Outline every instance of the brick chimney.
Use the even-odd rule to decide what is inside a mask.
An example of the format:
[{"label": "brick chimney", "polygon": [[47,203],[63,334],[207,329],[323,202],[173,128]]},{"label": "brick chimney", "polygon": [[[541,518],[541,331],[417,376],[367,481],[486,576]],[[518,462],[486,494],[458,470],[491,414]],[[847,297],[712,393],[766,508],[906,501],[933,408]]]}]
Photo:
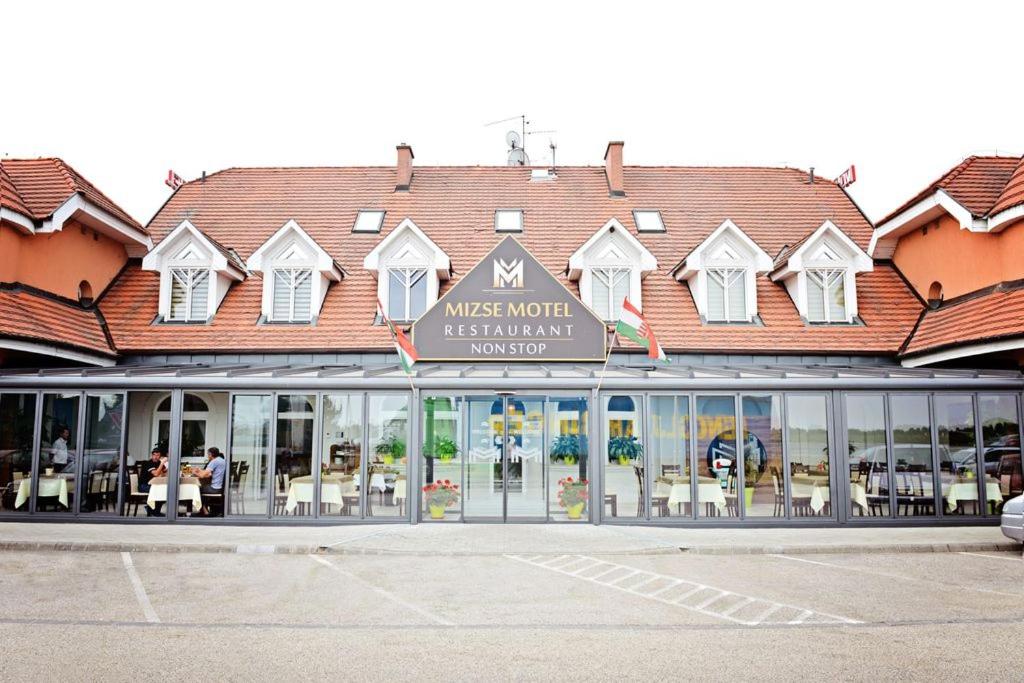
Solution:
[{"label": "brick chimney", "polygon": [[620,141],[610,141],[607,146],[605,156],[606,175],[609,188],[609,195],[612,197],[625,197],[623,170],[623,150],[624,142]]},{"label": "brick chimney", "polygon": [[410,145],[403,143],[397,146],[397,180],[395,190],[397,192],[408,192],[410,188],[412,179],[414,154]]}]

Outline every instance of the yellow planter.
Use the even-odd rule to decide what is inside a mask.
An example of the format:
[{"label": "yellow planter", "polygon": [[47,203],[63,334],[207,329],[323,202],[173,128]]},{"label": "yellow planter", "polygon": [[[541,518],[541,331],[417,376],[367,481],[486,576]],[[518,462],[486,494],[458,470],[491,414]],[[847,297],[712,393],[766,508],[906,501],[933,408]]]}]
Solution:
[{"label": "yellow planter", "polygon": [[430,515],[432,519],[443,519],[445,515],[446,510],[444,506],[432,505],[428,505],[429,509]]},{"label": "yellow planter", "polygon": [[582,513],[586,503],[581,502],[574,505],[568,506],[566,508],[569,519],[576,520],[581,519]]}]

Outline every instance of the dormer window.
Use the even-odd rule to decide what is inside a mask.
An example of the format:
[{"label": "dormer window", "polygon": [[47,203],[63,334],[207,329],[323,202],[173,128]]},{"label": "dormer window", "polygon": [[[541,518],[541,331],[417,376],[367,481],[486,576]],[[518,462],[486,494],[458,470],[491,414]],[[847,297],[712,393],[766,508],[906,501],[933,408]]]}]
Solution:
[{"label": "dormer window", "polygon": [[776,260],[770,279],[783,283],[802,317],[810,324],[844,324],[854,322],[857,316],[856,274],[873,270],[873,260],[831,221],[825,221],[818,229],[794,247],[784,251]]},{"label": "dormer window", "polygon": [[210,272],[209,268],[171,268],[171,282],[170,308],[166,320],[180,322],[202,322],[208,319],[208,311]]},{"label": "dormer window", "polygon": [[144,257],[142,264],[144,270],[155,271],[160,273],[159,321],[182,323],[203,323],[212,318],[233,282],[244,280],[247,271],[235,252],[221,245],[186,220],[181,223]]},{"label": "dormer window", "polygon": [[757,315],[757,276],[770,270],[772,261],[766,252],[730,220],[726,220],[686,256],[672,272],[677,280],[687,282],[701,318],[707,323],[724,324],[753,322]]},{"label": "dormer window", "polygon": [[637,239],[616,220],[612,218],[569,258],[568,275],[570,280],[579,282],[581,299],[600,317],[609,323],[618,319],[624,299],[628,298],[636,306],[642,306],[641,281],[650,273],[657,269],[657,260]]},{"label": "dormer window", "polygon": [[330,283],[340,281],[344,275],[342,269],[318,243],[294,220],[290,220],[249,257],[247,265],[251,271],[263,273],[262,320],[271,323],[310,323],[315,321],[318,317]]},{"label": "dormer window", "polygon": [[311,318],[311,298],[313,275],[312,269],[302,268],[275,268],[274,272],[273,289],[273,303],[271,320],[275,322],[309,322]]},{"label": "dormer window", "polygon": [[387,316],[395,321],[408,322],[416,320],[437,300],[441,281],[449,279],[451,271],[451,262],[446,253],[436,244],[411,220],[405,219],[374,248],[364,259],[364,268],[372,272],[377,279],[377,299],[387,307]]}]

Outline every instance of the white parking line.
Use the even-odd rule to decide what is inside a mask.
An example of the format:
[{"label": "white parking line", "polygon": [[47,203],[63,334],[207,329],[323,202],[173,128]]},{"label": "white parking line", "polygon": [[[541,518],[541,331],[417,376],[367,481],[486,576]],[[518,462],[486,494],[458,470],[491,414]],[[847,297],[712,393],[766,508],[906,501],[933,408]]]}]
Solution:
[{"label": "white parking line", "polygon": [[[857,624],[862,622],[845,617],[809,610],[801,607],[746,595],[671,576],[638,569],[633,567],[584,556],[563,556],[575,558],[571,562],[556,567],[549,562],[536,562],[535,558],[513,555],[505,555],[510,559],[565,576],[631,594],[642,598],[748,626],[790,624],[800,624],[812,616],[815,623]],[[576,562],[585,560],[592,563],[586,566],[592,568],[607,564],[609,568],[593,576],[581,575],[579,568],[571,571],[562,568],[575,566]],[[666,580],[670,584],[649,594],[637,589],[658,579]],[[700,596],[700,604],[690,605],[683,601],[704,591],[710,591],[710,595]],[[725,598],[737,599],[722,605],[722,611],[715,611],[711,606]],[[598,580],[619,571],[625,571],[624,575],[609,582]],[[742,618],[740,614],[752,612],[751,606],[761,614],[756,619]],[[670,591],[681,586],[688,589],[683,594],[673,597]],[[780,612],[780,619],[772,622],[764,621],[770,616]],[[639,574],[642,578],[641,582],[634,581]]]},{"label": "white parking line", "polygon": [[161,623],[150,601],[139,576],[134,566],[133,561],[129,552],[122,552],[121,555],[128,577],[140,606],[148,623]]},{"label": "white parking line", "polygon": [[308,555],[311,559],[323,565],[353,581],[359,583],[380,595],[394,602],[407,609],[442,625],[452,626],[454,623],[438,615],[406,601],[394,594],[364,579],[341,568],[324,558],[316,555]]},{"label": "white parking line", "polygon": [[1020,563],[1024,558],[1018,557],[1007,557],[962,551],[958,553],[958,554],[991,559],[1009,561]]}]

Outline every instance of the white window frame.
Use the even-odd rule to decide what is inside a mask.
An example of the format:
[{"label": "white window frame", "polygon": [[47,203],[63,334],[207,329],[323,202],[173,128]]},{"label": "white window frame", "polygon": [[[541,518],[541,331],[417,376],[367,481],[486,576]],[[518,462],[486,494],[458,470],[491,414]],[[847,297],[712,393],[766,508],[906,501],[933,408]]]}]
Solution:
[{"label": "white window frame", "polygon": [[592,280],[590,285],[591,293],[589,305],[599,317],[608,322],[617,321],[621,312],[622,301],[617,301],[615,295],[615,285],[618,277],[624,276],[627,281],[627,296],[631,302],[635,300],[633,296],[632,285],[635,269],[629,265],[600,265],[589,268],[591,278],[599,278],[605,283],[605,279],[599,273],[607,272],[607,305],[608,317],[601,316],[597,306],[595,288]]},{"label": "white window frame", "polygon": [[[749,304],[749,296],[747,296],[747,281],[750,269],[746,265],[738,264],[709,266],[707,270],[708,285],[706,287],[706,318],[708,322],[732,323],[739,322],[749,322],[751,318]],[[723,297],[723,317],[713,317],[711,307],[711,281],[719,275],[722,277]],[[741,318],[731,317],[730,292],[732,286],[736,281],[738,277],[744,293],[743,300],[744,309]]]},{"label": "white window frame", "polygon": [[[520,233],[524,231],[524,212],[520,209],[496,209],[494,218],[495,232],[500,233]],[[511,225],[506,221],[512,221]]]},{"label": "white window frame", "polygon": [[406,269],[426,269],[426,295],[425,310],[429,310],[439,298],[440,282],[451,279],[451,261],[447,254],[422,231],[412,220],[407,218],[379,242],[363,260],[363,267],[377,279],[377,297],[382,305],[390,307],[390,272],[391,268]]},{"label": "white window frame", "polygon": [[[169,268],[170,283],[169,304],[165,320],[172,322],[204,322],[209,319],[210,311],[209,295],[211,284],[212,273],[210,268],[203,267],[173,266]],[[206,284],[206,311],[203,317],[195,316],[192,309],[193,305],[193,295],[195,286],[204,280]],[[174,308],[173,304],[175,287],[176,283],[185,288],[185,317],[173,317]],[[187,274],[188,282],[182,282],[177,273]],[[205,275],[205,277],[197,279],[197,275]]]},{"label": "white window frame", "polygon": [[[657,260],[649,250],[617,220],[613,218],[606,223],[570,256],[568,266],[568,277],[570,281],[579,281],[580,299],[598,315],[594,302],[594,270],[601,268],[620,268],[629,270],[629,301],[642,311],[642,280],[657,269]],[[618,302],[616,308],[622,303]]]},{"label": "white window frame", "polygon": [[[393,264],[387,267],[386,272],[388,291],[387,305],[389,318],[395,321],[404,322],[410,322],[416,320],[412,315],[412,287],[420,280],[429,276],[429,270],[426,265]],[[404,281],[403,290],[404,311],[402,316],[394,316],[390,309],[391,303],[391,279],[393,271],[402,273]],[[427,279],[424,304],[424,312],[429,306],[429,281]],[[412,281],[411,276],[416,273],[421,273],[420,277]]]},{"label": "white window frame", "polygon": [[352,229],[352,233],[364,233],[369,234],[380,233],[386,214],[386,210],[376,209],[361,209],[357,213]]},{"label": "white window frame", "polygon": [[[850,320],[846,289],[847,267],[813,267],[806,270],[807,283],[807,297],[808,301],[807,318],[808,322],[820,324],[846,323]],[[839,320],[833,319],[831,308],[830,290],[829,283],[837,282],[842,289],[843,299],[843,317]],[[815,319],[811,317],[810,301],[812,296],[810,285],[812,281],[821,288],[823,311],[824,315],[823,319]]]},{"label": "white window frame", "polygon": [[[273,267],[272,272],[272,302],[270,312],[270,321],[275,322],[297,322],[308,323],[312,320],[313,296],[313,269],[309,267]],[[296,315],[296,294],[299,286],[305,279],[309,280],[310,295],[308,305],[309,306],[304,316]],[[277,288],[282,285],[288,288],[289,309],[287,317],[281,318],[274,316],[274,305],[277,295]],[[279,276],[286,273],[289,281],[285,282]]]}]

